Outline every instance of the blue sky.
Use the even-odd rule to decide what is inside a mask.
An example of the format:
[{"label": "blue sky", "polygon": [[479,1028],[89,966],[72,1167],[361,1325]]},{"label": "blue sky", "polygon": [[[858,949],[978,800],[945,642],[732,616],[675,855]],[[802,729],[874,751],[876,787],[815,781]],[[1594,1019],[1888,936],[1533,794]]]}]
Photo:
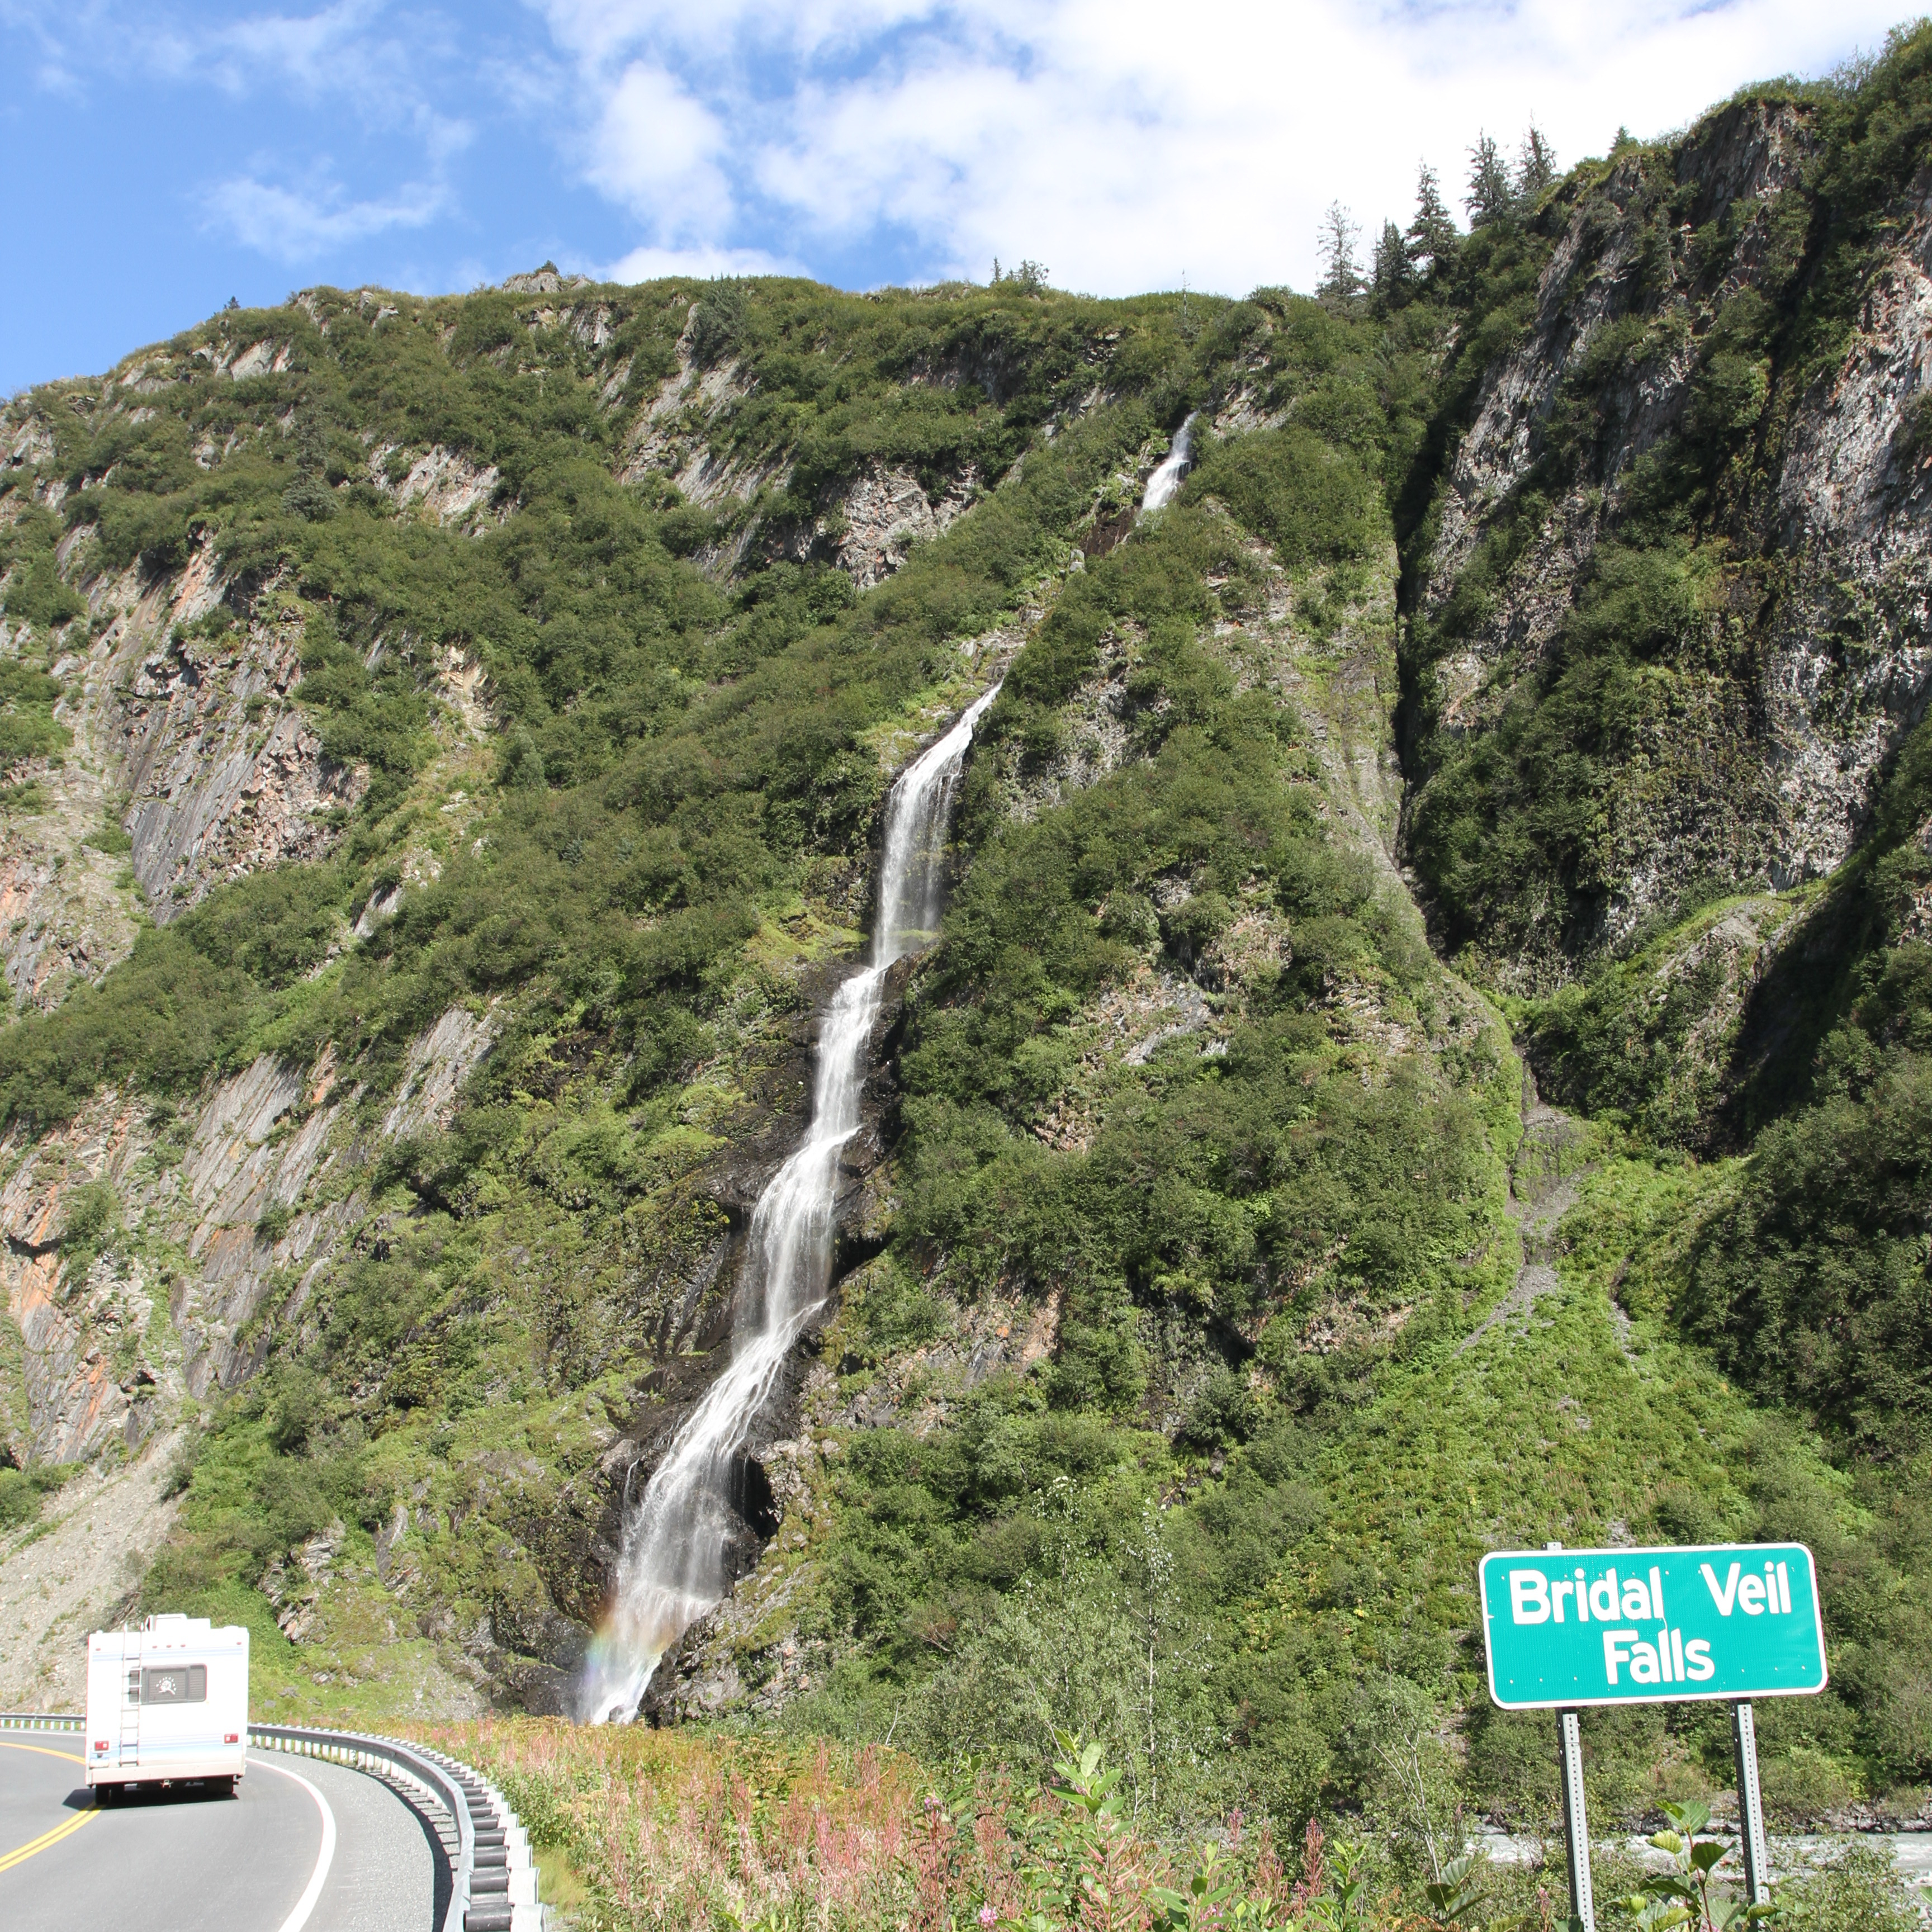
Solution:
[{"label": "blue sky", "polygon": [[1748,79],[1819,72],[1879,44],[1899,14],[1875,0],[1428,0],[1383,6],[1336,0],[470,0],[461,6],[358,0],[275,9],[220,0],[0,0],[0,124],[10,164],[8,299],[0,309],[0,389],[98,369],[237,298],[268,303],[311,283],[460,290],[542,262],[615,277],[784,268],[851,286],[988,273],[994,256],[1044,261],[1058,285],[1114,294],[1180,284],[1238,292],[1262,282],[1310,285],[1320,211],[1338,197],[1367,226],[1408,213],[1420,159],[1460,183],[1467,145],[1484,128],[1513,146],[1532,115],[1566,162],[1605,149],[1620,123],[1643,135],[1677,126]]}]

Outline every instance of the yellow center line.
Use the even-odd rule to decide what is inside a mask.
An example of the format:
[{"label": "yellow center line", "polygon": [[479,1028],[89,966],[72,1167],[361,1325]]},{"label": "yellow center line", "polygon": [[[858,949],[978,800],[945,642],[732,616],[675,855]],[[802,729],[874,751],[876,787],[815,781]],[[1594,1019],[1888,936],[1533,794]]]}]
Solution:
[{"label": "yellow center line", "polygon": [[70,1762],[79,1764],[85,1762],[81,1756],[44,1747],[14,1742],[9,1740],[0,1739],[0,1748],[10,1748],[52,1756]]},{"label": "yellow center line", "polygon": [[[0,1856],[0,1872],[4,1872],[62,1840],[100,1814],[91,1810],[80,1812],[32,1841]],[[50,1756],[68,1762],[80,1764],[84,1760],[76,1755],[45,1747],[0,1739],[0,1748],[13,1749]]]},{"label": "yellow center line", "polygon": [[0,1873],[3,1873],[78,1830],[100,1815],[96,1810],[82,1810],[44,1834],[0,1858]]}]

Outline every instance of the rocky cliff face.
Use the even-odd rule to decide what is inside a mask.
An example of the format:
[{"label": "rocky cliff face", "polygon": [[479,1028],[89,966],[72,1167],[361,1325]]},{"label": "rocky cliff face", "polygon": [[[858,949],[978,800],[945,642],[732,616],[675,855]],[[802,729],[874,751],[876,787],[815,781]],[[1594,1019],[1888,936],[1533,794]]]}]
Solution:
[{"label": "rocky cliff face", "polygon": [[[1454,453],[1416,569],[1412,650],[1414,849],[1455,938],[1480,938],[1504,982],[1528,987],[1565,974],[1702,891],[1783,889],[1832,870],[1859,834],[1883,764],[1926,708],[1932,475],[1916,425],[1925,372],[1932,202],[1920,178],[1885,209],[1883,247],[1853,266],[1831,260],[1832,213],[1815,186],[1822,140],[1810,107],[1776,98],[1741,100],[1665,148],[1631,152],[1564,191],[1537,219],[1552,245],[1522,340],[1484,376],[1469,428]],[[1469,883],[1474,826],[1508,824],[1521,776],[1479,777],[1486,742],[1508,763],[1536,731],[1556,738],[1547,755],[1585,760],[1550,784],[1593,788],[1596,817],[1586,830],[1536,833],[1514,905]],[[1632,609],[1633,552],[1679,573],[1672,608]],[[1841,327],[1820,315],[1825,283],[1861,270],[1862,299]]]},{"label": "rocky cliff face", "polygon": [[340,818],[367,787],[367,773],[326,760],[318,736],[290,699],[298,680],[302,616],[300,604],[268,594],[254,598],[248,622],[210,641],[181,634],[186,622],[217,607],[221,588],[209,559],[197,558],[172,598],[172,623],[124,623],[109,672],[120,679],[116,710],[103,723],[104,746],[128,802],[124,815],[135,879],[154,916],[160,920],[204,896],[211,885],[274,865],[317,859],[328,850]]},{"label": "rocky cliff face", "polygon": [[[436,1130],[450,1120],[459,1087],[488,1052],[491,1028],[454,1008],[410,1048],[403,1079],[371,1133],[357,1120],[360,1088],[342,1081],[331,1054],[308,1070],[266,1054],[178,1112],[109,1091],[68,1127],[0,1149],[8,1174],[0,1194],[0,1286],[22,1338],[26,1428],[8,1448],[16,1462],[70,1462],[117,1442],[132,1453],[187,1394],[202,1400],[235,1387],[260,1364],[268,1341],[257,1317],[296,1322],[318,1277],[369,1213],[365,1174],[381,1144]],[[79,1199],[93,1205],[88,1234],[74,1232]]]},{"label": "rocky cliff face", "polygon": [[76,980],[96,980],[128,950],[142,914],[164,922],[218,884],[272,865],[320,857],[367,783],[366,772],[332,764],[290,695],[300,676],[301,607],[264,596],[247,622],[211,636],[189,634],[188,627],[220,608],[225,587],[206,546],[179,574],[76,576],[92,618],[84,638],[67,633],[52,643],[31,625],[0,626],[0,653],[38,658],[50,650],[63,694],[53,715],[74,737],[70,751],[16,769],[37,796],[9,809],[0,828],[0,914],[7,919],[3,970],[16,1001],[49,1010]]}]

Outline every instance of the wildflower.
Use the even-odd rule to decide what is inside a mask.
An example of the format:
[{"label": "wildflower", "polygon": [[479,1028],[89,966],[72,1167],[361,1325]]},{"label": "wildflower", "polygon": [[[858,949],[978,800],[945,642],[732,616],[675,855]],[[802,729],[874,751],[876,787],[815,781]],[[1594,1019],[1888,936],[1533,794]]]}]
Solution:
[{"label": "wildflower", "polygon": [[977,1915],[979,1924],[983,1928],[991,1928],[997,1924],[998,1915],[994,1906],[990,1902],[982,1905]]}]

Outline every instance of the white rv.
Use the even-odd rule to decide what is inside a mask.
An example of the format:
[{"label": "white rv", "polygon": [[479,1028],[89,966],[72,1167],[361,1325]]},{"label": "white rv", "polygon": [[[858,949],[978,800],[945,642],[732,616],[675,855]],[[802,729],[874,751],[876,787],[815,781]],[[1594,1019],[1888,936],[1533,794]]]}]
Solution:
[{"label": "white rv", "polygon": [[234,1788],[244,1772],[248,1726],[248,1633],[239,1627],[213,1628],[208,1620],[175,1614],[150,1616],[140,1630],[93,1634],[88,1639],[85,1780],[106,1798],[135,1784],[220,1780]]}]

